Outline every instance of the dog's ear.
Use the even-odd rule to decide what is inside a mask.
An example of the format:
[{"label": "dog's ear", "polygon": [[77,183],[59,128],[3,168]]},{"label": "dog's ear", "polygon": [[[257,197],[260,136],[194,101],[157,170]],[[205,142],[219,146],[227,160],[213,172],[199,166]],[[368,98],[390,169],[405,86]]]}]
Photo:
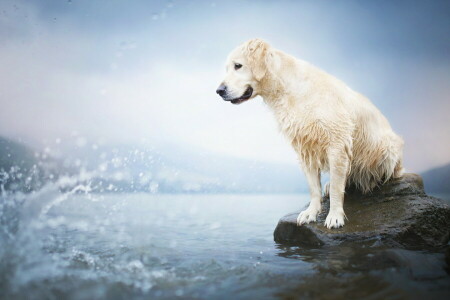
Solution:
[{"label": "dog's ear", "polygon": [[248,63],[254,75],[256,80],[259,81],[266,75],[267,71],[267,58],[270,45],[264,41],[260,39],[253,39],[249,41],[244,45],[244,49],[247,59]]}]

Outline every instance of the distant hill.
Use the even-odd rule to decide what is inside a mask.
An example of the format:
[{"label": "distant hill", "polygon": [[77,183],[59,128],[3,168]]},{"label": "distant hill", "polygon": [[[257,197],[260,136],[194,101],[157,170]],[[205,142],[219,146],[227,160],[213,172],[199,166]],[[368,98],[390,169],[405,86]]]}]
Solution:
[{"label": "distant hill", "polygon": [[65,155],[67,161],[82,161],[86,170],[95,170],[95,178],[91,182],[92,191],[107,192],[147,192],[170,193],[295,193],[307,190],[300,168],[294,165],[260,162],[232,157],[218,155],[199,150],[197,151],[174,145],[155,147],[139,145],[125,145],[103,145],[95,148],[89,147],[84,147],[75,151],[71,148]]},{"label": "distant hill", "polygon": [[425,186],[425,191],[432,193],[450,193],[450,162],[449,164],[436,168],[429,170],[421,174],[423,178]]},{"label": "distant hill", "polygon": [[23,144],[6,138],[0,137],[0,194],[4,188],[4,190],[29,192],[38,188],[42,185],[42,181],[46,176],[42,164],[35,155],[33,150]]},{"label": "distant hill", "polygon": [[93,192],[139,192],[162,193],[293,193],[307,191],[307,187],[300,168],[294,165],[260,162],[213,154],[198,150],[189,149],[175,145],[167,145],[156,148],[148,145],[116,145],[112,144],[100,145],[86,141],[82,147],[67,145],[50,146],[41,151],[33,149],[21,143],[0,137],[0,193],[2,188],[9,191],[22,191],[27,192],[38,189],[48,182],[62,179],[61,190],[70,190],[80,185]]},{"label": "distant hill", "polygon": [[13,166],[30,169],[33,165],[37,163],[32,150],[26,146],[20,143],[6,138],[0,137],[0,169],[6,170],[10,170]]}]

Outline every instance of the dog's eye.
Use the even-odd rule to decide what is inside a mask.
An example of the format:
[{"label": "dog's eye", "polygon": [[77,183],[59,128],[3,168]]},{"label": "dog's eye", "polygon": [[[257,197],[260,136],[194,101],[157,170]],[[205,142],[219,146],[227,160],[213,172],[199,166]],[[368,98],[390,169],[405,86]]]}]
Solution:
[{"label": "dog's eye", "polygon": [[241,68],[243,66],[241,64],[235,63],[234,65],[234,69],[237,70]]}]

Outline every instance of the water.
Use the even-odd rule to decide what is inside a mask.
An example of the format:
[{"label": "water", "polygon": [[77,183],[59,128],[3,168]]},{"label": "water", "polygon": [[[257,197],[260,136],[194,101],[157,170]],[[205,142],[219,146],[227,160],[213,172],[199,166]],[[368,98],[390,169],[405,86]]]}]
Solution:
[{"label": "water", "polygon": [[450,280],[445,268],[443,253],[414,252],[405,250],[355,246],[306,249],[276,245],[273,240],[273,231],[280,217],[305,205],[308,201],[308,195],[165,195],[131,194],[63,194],[48,187],[33,195],[3,196],[0,203],[0,219],[2,227],[0,231],[0,299],[170,299],[179,298],[222,299],[321,298],[414,299],[424,297],[446,299],[450,294]]}]

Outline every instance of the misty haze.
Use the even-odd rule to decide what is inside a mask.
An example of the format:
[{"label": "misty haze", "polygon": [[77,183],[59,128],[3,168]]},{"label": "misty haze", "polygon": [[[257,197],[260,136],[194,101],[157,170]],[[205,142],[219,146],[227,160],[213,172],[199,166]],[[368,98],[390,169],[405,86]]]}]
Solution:
[{"label": "misty haze", "polygon": [[422,174],[426,192],[450,202],[450,128],[448,118],[450,107],[450,4],[445,1],[365,1],[343,1],[335,4],[327,1],[60,1],[2,0],[0,8],[0,299],[185,299],[248,299],[344,297],[407,298],[423,297],[444,298],[450,295],[448,269],[443,268],[444,250],[425,252],[394,249],[396,260],[421,262],[411,267],[392,267],[384,260],[378,270],[369,270],[364,262],[382,250],[346,248],[309,249],[274,243],[273,231],[281,215],[302,209],[310,200],[307,182],[294,151],[279,129],[272,113],[259,96],[239,106],[225,102],[214,93],[225,74],[225,58],[234,47],[252,38],[263,38],[275,47],[314,64],[368,97],[405,141],[403,164],[407,172]]}]

